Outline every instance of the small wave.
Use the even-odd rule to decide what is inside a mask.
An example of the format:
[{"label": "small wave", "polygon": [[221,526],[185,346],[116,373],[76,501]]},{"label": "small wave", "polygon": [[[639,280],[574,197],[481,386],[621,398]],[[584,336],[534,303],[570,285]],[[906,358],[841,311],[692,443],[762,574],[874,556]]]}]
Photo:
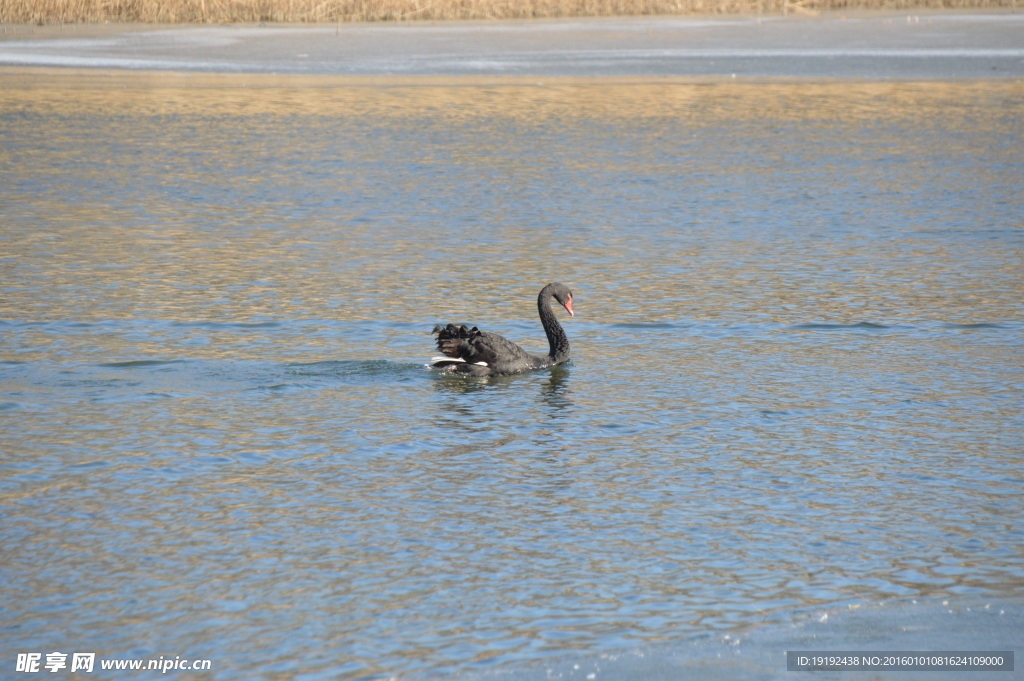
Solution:
[{"label": "small wave", "polygon": [[851,324],[813,323],[806,323],[794,325],[787,328],[797,330],[881,330],[895,328],[892,326],[868,322],[859,322]]},{"label": "small wave", "polygon": [[0,402],[0,411],[10,410],[18,408],[20,404],[16,402]]},{"label": "small wave", "polygon": [[294,375],[317,376],[369,376],[398,375],[406,373],[414,369],[419,371],[420,365],[394,362],[386,360],[327,360],[309,363],[291,363],[287,365],[288,372]]},{"label": "small wave", "polygon": [[95,366],[110,368],[131,368],[168,365],[173,364],[184,363],[186,360],[133,360],[129,361],[102,363]]},{"label": "small wave", "polygon": [[309,388],[312,386],[296,383],[278,383],[280,384],[266,385],[261,385],[248,389],[253,391],[268,392],[282,392],[294,389],[304,389]]},{"label": "small wave", "polygon": [[7,320],[0,320],[0,326],[23,327],[69,328],[75,329],[88,328],[94,328],[100,325],[94,323],[82,322],[66,320],[48,321],[29,321]]},{"label": "small wave", "polygon": [[226,327],[241,329],[256,329],[277,328],[281,327],[281,323],[272,321],[270,322],[248,323],[233,323],[225,324]]},{"label": "small wave", "polygon": [[963,324],[949,323],[945,323],[941,325],[942,328],[949,329],[970,330],[975,329],[1005,329],[1006,327],[997,323],[989,323],[983,322],[981,323]]},{"label": "small wave", "polygon": [[675,328],[679,325],[663,322],[623,322],[621,323],[613,323],[609,325],[613,328],[642,329],[656,329]]},{"label": "small wave", "polygon": [[221,455],[206,455],[192,458],[189,464],[210,464],[214,465],[227,464],[231,464],[235,463],[234,459]]},{"label": "small wave", "polygon": [[282,323],[274,321],[246,323],[240,322],[223,322],[201,321],[199,322],[174,322],[169,326],[180,328],[201,328],[209,330],[227,330],[238,329],[243,330],[280,328]]}]

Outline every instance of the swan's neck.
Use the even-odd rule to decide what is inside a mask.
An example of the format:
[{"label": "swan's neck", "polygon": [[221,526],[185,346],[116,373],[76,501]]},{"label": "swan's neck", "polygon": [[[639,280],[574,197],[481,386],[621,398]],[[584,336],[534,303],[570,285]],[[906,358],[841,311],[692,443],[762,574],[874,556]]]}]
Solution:
[{"label": "swan's neck", "polygon": [[549,342],[549,358],[556,364],[566,361],[569,356],[570,346],[566,335],[550,305],[551,296],[545,287],[538,297],[538,308],[540,318]]}]

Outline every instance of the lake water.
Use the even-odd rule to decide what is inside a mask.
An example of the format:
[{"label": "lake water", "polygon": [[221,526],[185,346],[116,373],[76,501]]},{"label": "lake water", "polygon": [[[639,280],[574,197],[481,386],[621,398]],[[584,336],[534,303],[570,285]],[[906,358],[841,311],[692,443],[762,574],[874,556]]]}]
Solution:
[{"label": "lake water", "polygon": [[[685,646],[706,636],[733,637],[879,603],[1020,603],[1024,592],[1024,277],[1024,86],[1019,82],[742,81],[685,79],[373,78],[178,75],[6,70],[0,73],[0,273],[0,374],[3,666],[19,652],[95,652],[99,658],[206,658],[215,678],[341,678],[476,674]],[[434,322],[471,322],[538,351],[546,348],[533,300],[549,280],[571,287],[577,317],[564,320],[574,359],[565,367],[499,379],[462,379],[429,372]],[[960,641],[956,626],[943,625],[932,641]],[[1020,642],[1020,609],[1012,626],[991,625]]]}]

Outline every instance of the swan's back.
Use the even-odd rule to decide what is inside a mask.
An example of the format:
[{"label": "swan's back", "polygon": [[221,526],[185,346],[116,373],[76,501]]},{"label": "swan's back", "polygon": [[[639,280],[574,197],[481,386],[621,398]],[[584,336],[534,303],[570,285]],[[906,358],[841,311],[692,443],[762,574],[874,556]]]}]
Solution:
[{"label": "swan's back", "polygon": [[511,341],[497,334],[480,330],[475,326],[471,328],[461,325],[449,324],[443,327],[439,325],[435,326],[433,332],[437,337],[437,349],[450,359],[438,358],[432,366],[443,370],[476,375],[492,375],[517,373],[544,366],[544,359],[533,356]]}]

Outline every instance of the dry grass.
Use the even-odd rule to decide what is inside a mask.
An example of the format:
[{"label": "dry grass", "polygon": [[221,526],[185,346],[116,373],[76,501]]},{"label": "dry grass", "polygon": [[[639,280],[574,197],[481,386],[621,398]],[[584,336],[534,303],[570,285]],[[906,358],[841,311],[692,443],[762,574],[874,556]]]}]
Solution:
[{"label": "dry grass", "polygon": [[372,21],[404,20],[497,19],[592,16],[744,13],[755,14],[814,13],[824,10],[857,10],[868,9],[909,10],[955,8],[1011,8],[1024,0],[0,0],[0,23],[43,24],[123,22],[165,23],[306,22]]}]

